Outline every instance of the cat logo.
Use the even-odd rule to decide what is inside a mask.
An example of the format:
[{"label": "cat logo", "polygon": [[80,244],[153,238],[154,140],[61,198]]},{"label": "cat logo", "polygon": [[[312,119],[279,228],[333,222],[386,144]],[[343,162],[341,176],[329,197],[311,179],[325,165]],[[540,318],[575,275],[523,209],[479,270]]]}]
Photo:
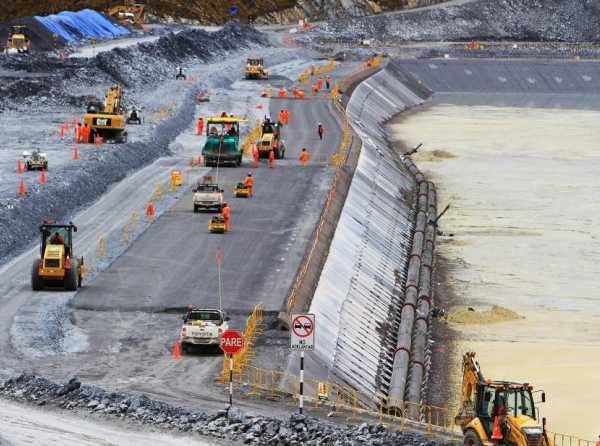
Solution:
[{"label": "cat logo", "polygon": [[106,118],[96,118],[96,120],[95,124],[99,126],[110,126],[110,119]]}]

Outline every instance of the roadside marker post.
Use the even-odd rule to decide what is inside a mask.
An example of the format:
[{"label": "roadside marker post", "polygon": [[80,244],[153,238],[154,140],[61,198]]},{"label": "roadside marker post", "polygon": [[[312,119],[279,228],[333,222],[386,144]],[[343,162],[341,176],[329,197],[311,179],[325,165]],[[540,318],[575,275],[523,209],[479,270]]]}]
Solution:
[{"label": "roadside marker post", "polygon": [[304,375],[304,359],[305,351],[314,351],[315,333],[315,314],[293,314],[291,318],[292,322],[290,326],[290,350],[295,351],[300,351],[300,371],[299,394],[299,413],[303,415]]},{"label": "roadside marker post", "polygon": [[233,354],[238,352],[244,348],[244,339],[241,333],[236,330],[227,330],[222,335],[220,343],[220,347],[229,358],[229,408],[231,408],[233,403]]}]

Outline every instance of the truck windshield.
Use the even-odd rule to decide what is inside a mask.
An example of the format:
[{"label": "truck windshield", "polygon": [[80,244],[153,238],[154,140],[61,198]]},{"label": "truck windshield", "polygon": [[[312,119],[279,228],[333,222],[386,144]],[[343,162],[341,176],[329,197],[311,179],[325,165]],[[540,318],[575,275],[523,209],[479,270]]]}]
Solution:
[{"label": "truck windshield", "polygon": [[189,321],[194,321],[198,320],[205,321],[220,321],[221,317],[219,313],[217,312],[192,312],[188,314],[187,319]]}]

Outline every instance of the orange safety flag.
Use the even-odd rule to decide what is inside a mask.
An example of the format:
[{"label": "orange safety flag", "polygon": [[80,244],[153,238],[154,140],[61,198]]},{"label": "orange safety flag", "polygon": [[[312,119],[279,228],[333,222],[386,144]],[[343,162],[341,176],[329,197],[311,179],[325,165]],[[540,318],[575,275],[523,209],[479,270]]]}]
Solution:
[{"label": "orange safety flag", "polygon": [[197,121],[196,131],[197,135],[201,135],[203,133],[204,125],[204,121],[202,117],[199,117]]}]

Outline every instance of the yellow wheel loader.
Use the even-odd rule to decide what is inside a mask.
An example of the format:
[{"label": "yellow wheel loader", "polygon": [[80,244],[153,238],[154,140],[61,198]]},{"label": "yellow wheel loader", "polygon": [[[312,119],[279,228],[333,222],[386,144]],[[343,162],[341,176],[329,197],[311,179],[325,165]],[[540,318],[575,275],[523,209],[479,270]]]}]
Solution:
[{"label": "yellow wheel loader", "polygon": [[72,224],[57,224],[48,221],[43,223],[40,227],[41,238],[40,259],[35,260],[32,267],[31,280],[31,286],[33,290],[42,290],[46,286],[52,286],[61,287],[68,291],[76,291],[82,284],[84,263],[83,257],[75,258],[73,251],[73,233],[77,231],[77,227]]},{"label": "yellow wheel loader", "polygon": [[6,42],[5,51],[6,54],[28,53],[30,49],[30,40],[27,33],[27,26],[16,25],[15,26],[11,26],[8,32],[8,37]]},{"label": "yellow wheel loader", "polygon": [[127,133],[125,129],[125,123],[126,121],[124,108],[122,106],[122,99],[123,93],[120,85],[114,85],[107,93],[105,97],[104,103],[94,102],[88,104],[87,112],[84,116],[84,122],[90,130],[91,140],[85,142],[94,143],[96,135],[101,137],[103,142],[114,143],[123,143],[127,142]]},{"label": "yellow wheel loader", "polygon": [[[539,412],[535,405],[534,398],[534,393],[530,384],[501,381],[494,381],[484,378],[473,352],[468,352],[463,357],[463,379],[461,408],[454,422],[461,427],[464,437],[463,442],[465,446],[490,446],[500,444],[515,446],[554,446],[553,440],[547,435],[545,417],[540,421]],[[541,402],[545,402],[545,393],[539,390]]]},{"label": "yellow wheel loader", "polygon": [[107,14],[117,20],[121,25],[142,28],[145,17],[145,5],[126,0],[124,5],[116,5],[107,10]]}]

